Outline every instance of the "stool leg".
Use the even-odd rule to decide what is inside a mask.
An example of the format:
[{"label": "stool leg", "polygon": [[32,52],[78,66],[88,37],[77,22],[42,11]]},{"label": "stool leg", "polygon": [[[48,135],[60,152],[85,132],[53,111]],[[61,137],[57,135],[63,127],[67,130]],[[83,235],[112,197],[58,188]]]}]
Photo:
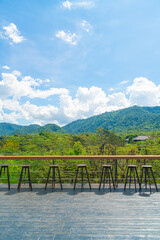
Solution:
[{"label": "stool leg", "polygon": [[151,184],[149,172],[149,169],[147,169],[148,180],[150,188],[150,194],[151,192]]},{"label": "stool leg", "polygon": [[23,168],[22,168],[20,177],[18,187],[18,191],[20,191],[21,184],[22,180],[23,170]]},{"label": "stool leg", "polygon": [[61,188],[62,189],[63,189],[61,179],[59,168],[58,169],[59,180]]},{"label": "stool leg", "polygon": [[55,189],[55,183],[56,179],[54,178],[56,178],[55,173],[55,168],[53,168],[52,181],[52,189],[54,187]]},{"label": "stool leg", "polygon": [[0,178],[1,176],[2,170],[2,166],[0,172]]},{"label": "stool leg", "polygon": [[106,168],[104,168],[104,172],[103,181],[103,189],[105,187],[106,177]]},{"label": "stool leg", "polygon": [[130,190],[131,184],[131,179],[132,181],[131,176],[132,172],[132,168],[130,168],[130,177],[129,188]]},{"label": "stool leg", "polygon": [[55,168],[52,167],[51,171],[52,173],[52,189],[55,188]]},{"label": "stool leg", "polygon": [[51,167],[49,169],[47,178],[45,186],[45,190],[46,190],[48,182],[49,182],[49,179]]},{"label": "stool leg", "polygon": [[79,166],[76,171],[76,176],[74,185],[74,189],[75,189],[77,181],[78,174],[79,170]]},{"label": "stool leg", "polygon": [[141,187],[141,185],[138,174],[137,169],[136,167],[135,169],[136,175],[138,181],[139,187],[139,191]]},{"label": "stool leg", "polygon": [[109,167],[107,170],[108,174],[109,182],[110,193],[111,191],[111,183],[110,176]]},{"label": "stool leg", "polygon": [[81,189],[83,189],[83,167],[81,167]]},{"label": "stool leg", "polygon": [[144,171],[142,167],[142,170],[140,182],[140,191],[141,193],[142,185],[143,173]]},{"label": "stool leg", "polygon": [[110,172],[111,176],[114,189],[115,189],[115,185],[112,172],[112,169],[110,167]]},{"label": "stool leg", "polygon": [[87,176],[90,189],[91,189],[91,184],[90,183],[88,171],[86,167],[85,166]]},{"label": "stool leg", "polygon": [[28,175],[29,185],[32,192],[32,186],[30,173],[30,169],[28,167]]},{"label": "stool leg", "polygon": [[127,184],[128,174],[129,168],[127,167],[126,180],[125,179],[124,191],[126,190],[126,186]]},{"label": "stool leg", "polygon": [[158,189],[155,178],[153,172],[152,168],[150,169],[152,174],[152,175],[156,189],[158,192]]},{"label": "stool leg", "polygon": [[136,175],[135,177],[136,172],[136,168],[132,171],[134,171],[134,178],[135,190],[137,193],[136,182]]},{"label": "stool leg", "polygon": [[145,187],[147,190],[147,169],[145,167]]},{"label": "stool leg", "polygon": [[10,183],[9,172],[9,168],[7,166],[7,172],[8,184],[8,190],[10,190]]},{"label": "stool leg", "polygon": [[102,168],[101,179],[100,178],[99,190],[100,190],[103,177],[103,174],[104,168]]}]

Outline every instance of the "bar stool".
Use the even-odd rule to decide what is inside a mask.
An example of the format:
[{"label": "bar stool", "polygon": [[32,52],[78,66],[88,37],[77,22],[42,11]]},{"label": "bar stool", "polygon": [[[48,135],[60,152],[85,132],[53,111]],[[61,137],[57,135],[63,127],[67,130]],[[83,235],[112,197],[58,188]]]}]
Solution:
[{"label": "bar stool", "polygon": [[[135,191],[137,191],[136,186],[136,178],[137,177],[138,182],[139,186],[140,189],[140,185],[137,169],[137,165],[127,165],[127,170],[125,183],[124,188],[124,192],[126,189],[126,188],[128,177],[130,177],[129,188],[130,190],[132,173],[134,174],[134,181],[135,187]],[[129,172],[130,170],[130,174],[129,176]],[[135,173],[136,175],[136,176],[135,178]]]},{"label": "bar stool", "polygon": [[18,188],[17,188],[19,192],[20,190],[21,184],[22,182],[23,172],[25,169],[25,174],[26,176],[26,171],[28,171],[28,180],[29,186],[32,192],[32,186],[30,174],[30,168],[29,170],[30,165],[22,165],[22,168],[19,181]]},{"label": "bar stool", "polygon": [[4,175],[7,170],[7,178],[8,186],[8,190],[10,190],[10,184],[9,171],[9,165],[5,164],[7,165],[1,165],[0,174],[0,178],[2,174],[3,169],[4,171]]},{"label": "bar stool", "polygon": [[100,190],[102,182],[103,180],[103,188],[105,185],[106,182],[107,184],[107,178],[108,176],[108,180],[110,189],[111,192],[111,181],[112,179],[113,187],[115,190],[114,178],[113,180],[112,168],[111,170],[112,165],[102,165],[102,170],[100,182],[99,186],[99,190]]},{"label": "bar stool", "polygon": [[[155,187],[158,192],[158,189],[155,178],[153,173],[152,166],[150,165],[142,165],[142,171],[140,183],[140,192],[141,190],[142,186],[141,188],[142,183],[143,173],[145,173],[145,182],[144,180],[145,185],[143,186],[146,186],[147,189],[147,182],[149,182],[150,188],[150,193],[151,191],[151,183],[149,171],[152,175],[155,186]],[[147,176],[148,174],[148,178]]]},{"label": "bar stool", "polygon": [[79,164],[78,166],[77,164],[76,176],[74,185],[74,189],[75,189],[77,181],[78,173],[79,173],[79,169],[81,169],[81,189],[83,189],[83,169],[85,169],[87,177],[87,178],[89,185],[89,186],[91,190],[91,185],[89,179],[89,175],[87,169],[86,164]]},{"label": "bar stool", "polygon": [[59,170],[58,171],[59,181],[61,188],[62,189],[63,189],[62,186],[60,173],[59,169],[59,165],[50,165],[48,173],[48,175],[45,186],[45,191],[47,187],[48,182],[49,184],[49,179],[51,171],[52,170],[53,170],[52,179],[51,183],[52,181],[52,190],[53,188],[53,184],[55,188],[55,169]]}]

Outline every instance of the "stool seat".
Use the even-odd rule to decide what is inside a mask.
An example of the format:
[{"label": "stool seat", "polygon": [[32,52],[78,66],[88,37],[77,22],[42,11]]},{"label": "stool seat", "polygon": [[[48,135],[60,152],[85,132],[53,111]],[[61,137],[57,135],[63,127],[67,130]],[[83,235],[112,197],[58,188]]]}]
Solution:
[{"label": "stool seat", "polygon": [[142,165],[142,168],[152,168],[152,166],[150,165]]},{"label": "stool seat", "polygon": [[136,165],[127,165],[127,167],[132,168],[136,168],[138,166]]},{"label": "stool seat", "polygon": [[79,164],[76,166],[81,167],[86,167],[88,165],[84,164]]},{"label": "stool seat", "polygon": [[89,184],[90,190],[91,188],[91,183],[90,185],[89,175],[87,169],[87,165],[85,164],[79,164],[77,165],[76,176],[74,186],[73,190],[74,189],[75,189],[77,181],[78,173],[79,173],[79,169],[81,169],[81,189],[83,189],[83,169],[85,169],[87,177],[87,179]]},{"label": "stool seat", "polygon": [[107,168],[112,167],[112,165],[102,165],[102,167]]},{"label": "stool seat", "polygon": [[50,165],[51,168],[58,168],[60,166],[58,165]]},{"label": "stool seat", "polygon": [[10,165],[8,164],[1,164],[0,166],[3,167],[8,167]]},{"label": "stool seat", "polygon": [[25,168],[27,168],[31,166],[29,165],[23,165],[20,167]]},{"label": "stool seat", "polygon": [[55,169],[57,169],[58,173],[59,181],[61,188],[62,189],[63,189],[61,179],[59,168],[59,165],[51,164],[53,165],[50,165],[47,178],[45,186],[45,191],[47,187],[47,185],[49,182],[50,175],[51,171],[51,168],[53,170],[52,175],[52,181],[51,179],[52,186],[52,190],[54,186],[55,189]]}]

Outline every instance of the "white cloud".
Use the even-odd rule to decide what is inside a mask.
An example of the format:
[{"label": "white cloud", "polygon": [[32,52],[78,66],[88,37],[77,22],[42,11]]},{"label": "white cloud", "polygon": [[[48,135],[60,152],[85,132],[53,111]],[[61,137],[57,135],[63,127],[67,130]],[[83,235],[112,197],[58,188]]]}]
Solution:
[{"label": "white cloud", "polygon": [[159,105],[160,101],[160,85],[157,86],[151,81],[146,78],[142,77],[138,77],[140,78],[135,78],[132,85],[127,88],[127,92],[129,95],[129,101],[131,105],[148,106],[150,106]]},{"label": "white cloud", "polygon": [[116,93],[114,93],[110,95],[108,95],[107,100],[107,111],[113,111],[124,108],[129,107],[130,103],[129,105],[129,102],[124,93],[120,92]]},{"label": "white cloud", "polygon": [[91,24],[85,20],[83,20],[80,24],[83,30],[87,31],[85,32],[90,32],[92,29],[93,28]]},{"label": "white cloud", "polygon": [[66,42],[72,45],[77,45],[77,40],[78,38],[76,34],[75,33],[71,34],[70,32],[67,33],[62,30],[63,31],[59,31],[56,33],[56,37],[61,39]]},{"label": "white cloud", "polygon": [[11,68],[9,67],[5,65],[6,66],[2,66],[3,69],[9,70]]},{"label": "white cloud", "polygon": [[128,83],[130,81],[128,80],[120,82],[121,85],[124,84]]},{"label": "white cloud", "polygon": [[62,3],[63,7],[70,9],[71,9],[72,3],[70,1],[66,1]]},{"label": "white cloud", "polygon": [[2,32],[1,33],[0,37],[6,39],[10,39],[12,40],[11,44],[13,43],[17,43],[16,44],[21,42],[25,40],[25,38],[24,37],[19,34],[21,34],[19,30],[18,30],[16,25],[14,23],[10,23],[8,26],[4,26],[2,27],[4,31]]},{"label": "white cloud", "polygon": [[75,3],[75,7],[80,7],[89,9],[95,7],[95,3],[92,1],[79,1]]},{"label": "white cloud", "polygon": [[109,91],[114,91],[114,89],[112,88],[110,88]]},{"label": "white cloud", "polygon": [[105,92],[100,88],[93,86],[91,88],[79,87],[77,91],[76,98],[74,99],[72,99],[72,97],[68,95],[61,95],[60,100],[61,98],[60,104],[65,116],[66,116],[70,119],[72,119],[85,118],[93,115],[98,114],[106,110],[106,101],[107,101]]},{"label": "white cloud", "polygon": [[68,94],[68,90],[63,88],[51,88],[47,90],[34,89],[37,87],[41,85],[42,84],[42,80],[38,79],[34,79],[29,76],[22,77],[19,81],[18,77],[20,77],[21,73],[17,71],[13,71],[12,73],[2,73],[2,79],[0,82],[0,97],[4,99],[6,99],[9,97],[13,97],[17,99],[21,99],[20,98],[25,96],[29,98],[41,98],[43,99],[48,97],[52,95],[59,94]]},{"label": "white cloud", "polygon": [[[78,87],[75,97],[70,95],[68,89],[62,88],[49,88],[45,90],[40,88],[41,86],[46,80],[42,81],[41,79],[35,79],[30,76],[24,76],[18,71],[14,71],[10,73],[2,73],[2,79],[0,82],[0,121],[7,121],[19,124],[22,119],[30,123],[36,122],[41,124],[54,123],[61,125],[68,123],[77,119],[82,119],[86,118],[109,111],[113,111],[135,105],[146,106],[155,106],[160,105],[160,85],[156,86],[153,82],[144,77],[136,78],[134,79],[132,84],[123,92],[116,92],[112,88],[113,93],[106,95],[103,89],[93,86],[89,88],[83,87]],[[55,94],[59,99],[59,106],[55,106],[54,103],[48,105],[45,99]],[[29,101],[36,98],[41,98],[41,105],[39,106]]]},{"label": "white cloud", "polygon": [[62,2],[62,6],[69,9],[74,8],[72,9],[81,8],[89,9],[95,7],[95,3],[92,1],[77,1],[73,2],[66,0],[68,1]]}]

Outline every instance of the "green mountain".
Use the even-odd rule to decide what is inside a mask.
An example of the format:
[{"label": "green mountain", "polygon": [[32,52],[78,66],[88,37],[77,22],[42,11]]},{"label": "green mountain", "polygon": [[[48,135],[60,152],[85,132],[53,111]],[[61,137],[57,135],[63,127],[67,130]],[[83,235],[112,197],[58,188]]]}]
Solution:
[{"label": "green mountain", "polygon": [[135,106],[112,112],[106,112],[102,114],[91,117],[87,119],[79,120],[73,122],[68,124],[62,128],[65,130],[69,133],[77,133],[96,132],[97,128],[100,127],[119,133],[124,132],[140,131],[147,132],[153,131],[160,130],[160,107],[144,107]]},{"label": "green mountain", "polygon": [[55,124],[48,124],[44,126],[40,126],[36,124],[32,124],[28,126],[23,126],[14,124],[6,123],[0,123],[0,136],[6,135],[11,136],[9,135],[20,134],[27,134],[38,133],[46,131],[49,132],[66,133],[66,131],[60,127]]}]

